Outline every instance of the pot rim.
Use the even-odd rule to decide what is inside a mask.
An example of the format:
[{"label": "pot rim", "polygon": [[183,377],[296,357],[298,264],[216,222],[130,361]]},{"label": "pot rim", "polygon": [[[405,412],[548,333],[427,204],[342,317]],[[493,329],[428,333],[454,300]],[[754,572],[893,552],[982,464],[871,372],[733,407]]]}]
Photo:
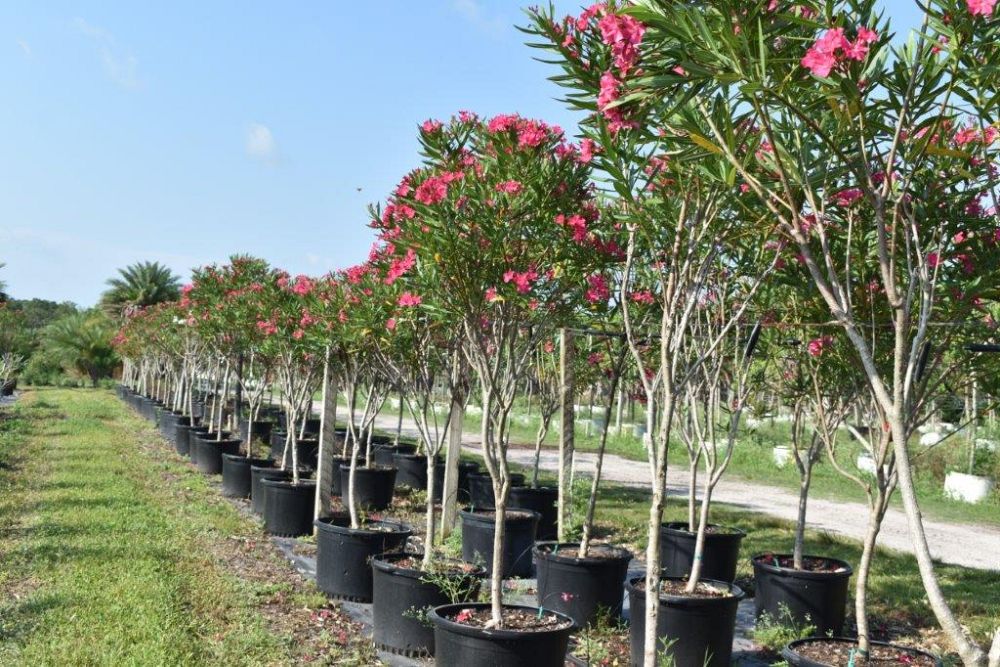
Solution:
[{"label": "pot rim", "polygon": [[[722,528],[725,532],[706,533],[706,538],[719,537],[739,537],[741,539],[747,535],[746,531],[733,526],[726,526],[718,524],[710,523],[705,526],[708,527]],[[688,536],[693,536],[697,535],[697,530],[687,530],[679,528],[676,526],[688,525],[686,521],[661,522],[661,531]]]},{"label": "pot rim", "polygon": [[[794,651],[797,647],[810,642],[828,641],[832,642],[856,644],[858,639],[840,636],[832,637],[810,637],[796,640],[791,642],[784,647],[781,652],[782,657],[791,662],[791,655],[801,659],[807,659]],[[874,646],[887,646],[907,652],[923,655],[934,660],[937,666],[943,664],[941,658],[928,651],[922,649],[894,644],[890,642],[876,641],[873,640],[869,643]]]},{"label": "pot rim", "polygon": [[802,557],[807,558],[819,559],[836,563],[846,569],[840,572],[798,570],[760,561],[764,556],[779,557],[791,557],[791,554],[767,552],[754,555],[750,559],[752,566],[774,574],[796,578],[817,579],[850,578],[853,574],[853,569],[850,564],[843,560],[831,557],[806,554]]},{"label": "pot rim", "polygon": [[557,561],[562,563],[583,564],[596,564],[612,562],[618,560],[630,561],[635,556],[630,550],[623,546],[612,544],[591,544],[591,550],[595,547],[609,547],[617,552],[616,556],[604,558],[589,556],[583,558],[575,556],[564,556],[556,552],[542,550],[545,546],[553,545],[575,547],[579,546],[579,542],[560,542],[553,540],[549,541],[536,541],[531,553],[540,559]]},{"label": "pot rim", "polygon": [[[541,519],[541,514],[534,510],[522,508],[506,507],[504,519],[506,523],[517,522],[527,522],[532,520],[537,521]],[[491,524],[495,523],[496,508],[482,508],[475,510],[461,508],[458,513],[464,522],[467,517],[471,520]],[[531,517],[512,517],[508,514],[513,511],[522,513],[531,514]],[[484,517],[478,512],[494,512],[494,518]]]},{"label": "pot rim", "polygon": [[[222,456],[224,460],[237,461],[248,461],[252,467],[257,462],[275,461],[270,458],[252,457],[248,458],[243,454],[239,454],[223,453]],[[263,467],[265,466],[256,465],[256,467]]]},{"label": "pot rim", "polygon": [[209,439],[201,438],[197,438],[198,441],[204,444],[210,444],[219,446],[232,444],[234,443],[238,444],[242,444],[242,440],[237,438],[225,438],[221,440]]},{"label": "pot rim", "polygon": [[[693,597],[674,595],[659,595],[660,602],[676,606],[711,606],[734,602],[738,603],[746,597],[746,593],[738,586],[717,580],[702,578],[699,583],[708,583],[726,588],[733,594],[729,597]],[[636,584],[645,581],[645,574],[639,576],[627,578],[625,584],[627,591],[645,594],[637,589]],[[661,577],[662,580],[686,581],[687,577]]]},{"label": "pot rim", "polygon": [[284,470],[273,466],[258,466],[252,464],[250,469],[264,470],[267,472],[275,472],[279,474],[291,474],[291,470]]},{"label": "pot rim", "polygon": [[290,479],[280,479],[264,477],[259,481],[266,486],[280,487],[285,488],[297,488],[316,487],[316,480],[306,479],[300,479],[297,485]]},{"label": "pot rim", "polygon": [[[491,603],[455,603],[432,608],[427,614],[427,618],[435,625],[450,632],[461,635],[480,638],[504,640],[509,639],[522,639],[528,636],[536,636],[557,635],[563,633],[569,634],[576,628],[576,624],[571,617],[554,610],[543,608],[545,612],[561,618],[569,624],[563,627],[544,630],[535,630],[527,631],[504,629],[483,629],[456,622],[441,615],[439,611],[449,610],[453,608],[489,608]],[[539,607],[524,605],[514,605],[504,604],[503,609],[525,609],[537,613]]]},{"label": "pot rim", "polygon": [[[398,471],[398,468],[394,467],[374,466],[370,467],[359,465],[355,469],[356,473],[365,472],[368,474],[381,473],[386,474],[390,472],[394,473]],[[350,472],[350,465],[340,464],[339,468],[341,472]]]},{"label": "pot rim", "polygon": [[322,517],[313,521],[313,525],[321,531],[337,534],[356,536],[397,535],[404,535],[408,537],[413,533],[412,527],[402,521],[384,520],[372,521],[365,525],[375,524],[393,527],[396,529],[391,531],[377,530],[370,530],[363,527],[362,528],[354,529],[349,526],[338,526],[330,522],[331,517]]},{"label": "pot rim", "polygon": [[[399,566],[391,561],[402,558],[422,558],[423,554],[406,552],[383,552],[372,557],[371,561],[373,566],[383,572],[401,575],[406,577],[419,579],[426,573],[421,570]],[[487,573],[485,567],[472,564],[460,559],[450,558],[444,558],[444,562],[460,563],[470,565],[474,568],[468,572],[443,573],[447,576],[451,576],[455,579],[465,577],[483,579]]]}]

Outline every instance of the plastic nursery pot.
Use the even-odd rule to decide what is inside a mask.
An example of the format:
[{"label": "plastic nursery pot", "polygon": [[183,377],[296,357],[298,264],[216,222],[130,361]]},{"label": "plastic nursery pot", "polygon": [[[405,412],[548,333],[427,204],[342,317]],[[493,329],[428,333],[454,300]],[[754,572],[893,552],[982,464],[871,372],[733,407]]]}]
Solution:
[{"label": "plastic nursery pot", "polygon": [[578,627],[584,627],[602,617],[617,620],[621,615],[623,604],[623,587],[632,553],[625,548],[612,545],[591,545],[585,558],[579,558],[579,543],[540,542],[536,544],[533,550],[537,575],[537,598],[539,606],[562,613],[570,617]]},{"label": "plastic nursery pot", "polygon": [[[427,487],[427,459],[425,455],[419,454],[404,454],[396,452],[393,456],[393,466],[397,468],[396,485],[424,491]],[[444,483],[445,465],[441,459],[437,459],[435,466],[435,500],[440,501]]]},{"label": "plastic nursery pot", "polygon": [[428,573],[421,570],[421,554],[394,553],[377,555],[372,561],[373,571],[373,589],[372,602],[374,641],[377,648],[397,654],[413,657],[434,656],[434,629],[427,621],[427,613],[434,608],[443,605],[474,600],[479,591],[485,570],[459,561],[439,561],[437,568]]},{"label": "plastic nursery pot", "polygon": [[160,433],[163,438],[168,439],[171,437],[176,424],[176,420],[180,415],[177,413],[164,409],[161,413],[158,428]]},{"label": "plastic nursery pot", "polygon": [[178,453],[183,456],[190,456],[191,433],[200,429],[206,429],[200,432],[207,432],[207,427],[195,426],[188,424],[178,424],[175,428],[175,448]]},{"label": "plastic nursery pot", "polygon": [[813,635],[825,637],[839,635],[843,630],[849,583],[852,573],[850,565],[840,560],[815,556],[804,556],[807,569],[795,570],[791,555],[762,554],[751,558],[756,589],[755,596],[755,608],[758,619],[765,613],[774,621],[784,625],[793,624],[798,627],[810,625],[815,628]]},{"label": "plastic nursery pot", "polygon": [[[168,433],[167,439],[173,442],[176,450],[178,454],[183,455],[188,454],[187,450],[189,443],[186,437],[186,433],[182,433],[180,430],[191,425],[191,421],[190,417],[183,415],[175,415],[173,422],[173,426]],[[182,452],[182,437],[184,438],[183,443],[184,449]]]},{"label": "plastic nursery pot", "polygon": [[349,465],[350,461],[349,457],[335,456],[331,457],[330,464],[332,467],[333,473],[331,476],[331,495],[339,497],[342,495],[340,468],[343,465]]},{"label": "plastic nursery pot", "polygon": [[273,428],[270,434],[269,443],[270,445],[271,457],[280,463],[285,450],[285,448],[287,433],[284,429],[278,428]]},{"label": "plastic nursery pot", "polygon": [[[470,473],[468,477],[470,505],[477,508],[492,508],[495,504],[495,499],[492,484],[492,479],[488,473]],[[511,487],[523,486],[525,479],[524,475],[519,473],[511,473]]]},{"label": "plastic nursery pot", "polygon": [[207,436],[208,432],[208,426],[196,426],[189,429],[187,433],[188,451],[187,453],[192,464],[197,464],[197,451],[195,447],[196,439],[201,436]]},{"label": "plastic nursery pot", "polygon": [[311,533],[315,498],[315,480],[300,480],[297,485],[290,479],[277,479],[265,477],[262,481],[265,497],[263,512],[266,532],[275,536],[294,537]]},{"label": "plastic nursery pot", "polygon": [[[530,577],[532,573],[532,554],[539,517],[538,513],[530,510],[507,508],[506,513],[502,560],[503,566],[503,577]],[[492,575],[494,533],[495,529],[495,512],[491,509],[471,511],[462,509],[459,513],[462,521],[462,557],[466,562],[481,564],[486,568],[487,575]]]},{"label": "plastic nursery pot", "polygon": [[283,470],[273,467],[273,460],[270,465],[251,465],[250,469],[251,483],[251,508],[254,513],[262,515],[264,511],[266,496],[263,484],[263,479],[277,479],[288,480],[292,478],[292,474],[290,470]]},{"label": "plastic nursery pot", "polygon": [[[838,637],[797,639],[782,650],[782,657],[791,665],[798,667],[845,667],[851,662],[853,651],[857,644],[856,639]],[[873,664],[906,664],[918,667],[940,667],[944,664],[941,659],[927,652],[918,649],[889,644],[884,642],[872,641],[870,645],[870,654]]]},{"label": "plastic nursery pot", "polygon": [[[730,583],[701,579],[701,583],[731,593],[721,597],[698,597],[682,595],[660,594],[657,631],[660,646],[676,665],[697,665],[707,667],[726,667],[730,665],[738,604],[744,596],[743,591]],[[633,666],[643,664],[646,601],[645,576],[630,579],[626,585],[630,608],[630,652]],[[683,584],[687,582],[684,578],[663,577]]]},{"label": "plastic nursery pot", "polygon": [[[746,533],[740,529],[709,524],[705,535],[702,564],[701,578],[731,583],[735,580],[740,544]],[[660,534],[660,551],[662,570],[665,577],[683,577],[690,574],[693,562],[697,533],[687,530],[688,522],[670,522],[662,524]]]},{"label": "plastic nursery pot", "polygon": [[469,477],[471,475],[479,473],[480,469],[479,463],[474,461],[459,461],[458,467],[457,499],[459,503],[466,504],[471,503],[471,497]]},{"label": "plastic nursery pot", "polygon": [[222,494],[228,497],[249,498],[251,494],[251,466],[269,466],[274,462],[270,459],[264,458],[248,458],[241,454],[231,454],[227,453],[222,455]]},{"label": "plastic nursery pot", "polygon": [[196,437],[194,445],[197,449],[197,459],[196,466],[199,472],[216,475],[222,473],[222,454],[239,454],[241,441],[237,439],[227,439],[219,440]]},{"label": "plastic nursery pot", "polygon": [[375,466],[391,467],[395,465],[394,458],[395,454],[406,454],[411,455],[416,453],[416,445],[411,443],[400,443],[394,446],[391,441],[384,443],[378,443],[374,442],[374,438],[381,436],[373,436],[372,456]]},{"label": "plastic nursery pot", "polygon": [[331,517],[317,519],[314,523],[317,529],[316,585],[330,597],[360,602],[372,602],[373,578],[371,560],[375,555],[402,550],[408,537],[412,534],[412,529],[405,524],[387,521],[370,522],[357,529],[351,529],[346,514],[340,513]]},{"label": "plastic nursery pot", "polygon": [[512,508],[532,510],[539,513],[540,517],[536,539],[541,540],[553,540],[557,538],[558,528],[557,529],[558,515],[556,504],[558,499],[558,489],[554,487],[542,487],[534,488],[526,486],[515,486],[510,489],[508,505]]},{"label": "plastic nursery pot", "polygon": [[[566,658],[566,652],[573,624],[570,618],[546,609],[542,612],[554,616],[562,622],[549,629],[484,629],[456,621],[460,614],[469,610],[489,610],[489,603],[466,604],[460,603],[437,607],[427,615],[434,626],[436,664],[444,666],[483,667],[562,667]],[[504,610],[523,610],[534,616],[539,614],[538,608],[505,605]]]},{"label": "plastic nursery pot", "polygon": [[[254,420],[252,429],[254,442],[259,442],[270,443],[270,438],[271,430],[274,425],[272,421],[258,420]],[[241,438],[245,441],[247,440],[249,420],[241,420],[239,430]]]},{"label": "plastic nursery pot", "polygon": [[[357,465],[355,472],[354,490],[356,506],[376,511],[386,509],[392,504],[396,472],[396,468],[367,468]],[[340,465],[340,484],[341,496],[346,499],[349,489],[350,466],[349,463]]]}]

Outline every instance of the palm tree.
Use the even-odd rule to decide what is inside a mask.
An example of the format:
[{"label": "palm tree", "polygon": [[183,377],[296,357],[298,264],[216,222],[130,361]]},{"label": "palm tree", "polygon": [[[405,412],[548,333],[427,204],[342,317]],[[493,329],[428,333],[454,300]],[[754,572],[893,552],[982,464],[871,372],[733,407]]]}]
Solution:
[{"label": "palm tree", "polygon": [[108,280],[109,289],[102,294],[101,305],[110,313],[120,317],[135,308],[142,308],[159,303],[179,298],[180,277],[174,274],[171,269],[157,262],[140,262],[118,270],[119,276]]},{"label": "palm tree", "polygon": [[[6,283],[0,279],[0,303],[3,303],[9,300],[9,297],[6,293]],[[5,268],[6,264],[0,261],[0,269]]]},{"label": "palm tree", "polygon": [[112,343],[115,330],[107,315],[97,310],[91,310],[68,315],[54,322],[44,330],[44,345],[59,357],[64,366],[88,377],[95,388],[99,379],[110,376],[118,363],[118,357]]}]

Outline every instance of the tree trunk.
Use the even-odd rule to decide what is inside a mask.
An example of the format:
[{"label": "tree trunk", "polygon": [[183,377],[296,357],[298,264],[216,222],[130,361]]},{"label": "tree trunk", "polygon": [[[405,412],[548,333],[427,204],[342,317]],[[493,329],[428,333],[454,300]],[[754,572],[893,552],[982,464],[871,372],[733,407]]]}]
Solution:
[{"label": "tree trunk", "polygon": [[563,328],[560,332],[560,361],[561,419],[560,458],[558,474],[558,506],[557,538],[561,542],[565,541],[569,525],[568,513],[572,495],[569,478],[573,460],[574,448],[575,415],[574,400],[574,379],[573,364],[574,348],[573,333],[569,330]]},{"label": "tree trunk", "polygon": [[805,473],[800,481],[800,489],[793,552],[793,567],[798,570],[803,569],[804,535],[806,523],[807,504],[809,491],[811,483],[812,461],[812,457],[810,452],[810,459],[805,462]]},{"label": "tree trunk", "polygon": [[448,441],[443,495],[443,507],[441,527],[442,538],[447,538],[454,529],[457,517],[458,501],[458,476],[463,430],[465,398],[457,391],[452,394],[451,414],[448,435]]},{"label": "tree trunk", "polygon": [[645,629],[643,655],[643,667],[657,667],[657,657],[659,649],[657,626],[659,607],[660,568],[660,532],[665,496],[665,469],[662,482],[658,482],[653,490],[650,506],[648,525],[648,541],[646,557],[645,598]]},{"label": "tree trunk", "polygon": [[493,544],[492,572],[491,581],[491,611],[492,619],[498,627],[502,625],[502,619],[503,547],[505,535],[505,523],[504,519],[506,511],[507,497],[509,490],[509,481],[494,479],[492,484],[495,496],[495,524]]},{"label": "tree trunk", "polygon": [[436,488],[435,473],[436,463],[436,459],[428,446],[426,458],[427,478],[427,496],[425,510],[425,539],[423,561],[425,569],[432,564],[433,548],[435,533],[435,507],[434,496]]},{"label": "tree trunk", "polygon": [[328,352],[323,373],[322,396],[322,407],[317,468],[317,478],[314,511],[314,519],[329,515],[331,508],[331,494],[333,473],[331,462],[334,452],[338,386],[330,361]]}]

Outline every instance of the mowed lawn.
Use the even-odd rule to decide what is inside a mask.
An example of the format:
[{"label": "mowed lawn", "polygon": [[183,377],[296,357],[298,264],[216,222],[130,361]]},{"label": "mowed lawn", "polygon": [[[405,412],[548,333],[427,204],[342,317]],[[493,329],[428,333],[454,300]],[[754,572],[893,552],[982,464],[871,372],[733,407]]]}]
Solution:
[{"label": "mowed lawn", "polygon": [[29,392],[13,407],[0,410],[0,665],[134,665],[281,664],[321,658],[363,665],[370,661],[364,639],[352,646],[356,634],[332,609],[311,585],[303,585],[279,558],[254,522],[245,518],[202,478],[156,443],[151,427],[134,416],[109,391],[41,390]]}]

